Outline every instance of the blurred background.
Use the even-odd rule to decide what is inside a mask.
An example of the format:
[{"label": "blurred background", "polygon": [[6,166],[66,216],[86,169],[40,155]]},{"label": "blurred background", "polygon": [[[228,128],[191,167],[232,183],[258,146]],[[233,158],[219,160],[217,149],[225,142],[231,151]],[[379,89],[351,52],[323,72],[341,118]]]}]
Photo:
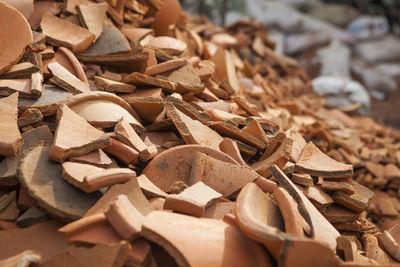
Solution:
[{"label": "blurred background", "polygon": [[305,67],[309,76],[313,80],[314,90],[327,97],[331,105],[342,106],[359,103],[363,105],[362,113],[369,115],[381,122],[400,129],[400,0],[257,0],[181,0],[181,4],[188,13],[206,17],[220,26],[229,25],[243,19],[252,19],[265,25],[268,30],[269,36],[276,44],[276,52],[294,57]]}]

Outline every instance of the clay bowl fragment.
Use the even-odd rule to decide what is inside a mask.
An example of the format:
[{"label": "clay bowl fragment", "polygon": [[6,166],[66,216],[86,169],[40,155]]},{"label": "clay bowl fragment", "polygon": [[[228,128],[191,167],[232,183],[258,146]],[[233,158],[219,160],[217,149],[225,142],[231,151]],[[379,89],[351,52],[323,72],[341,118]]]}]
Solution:
[{"label": "clay bowl fragment", "polygon": [[118,120],[125,117],[135,130],[142,129],[140,118],[133,108],[125,101],[121,98],[113,94],[106,92],[97,92],[84,93],[74,96],[65,102],[72,110],[86,120],[95,127],[107,128],[114,127]]},{"label": "clay bowl fragment", "polygon": [[332,250],[326,245],[314,240],[307,238],[302,238],[293,236],[282,231],[281,215],[278,208],[269,195],[265,194],[255,183],[248,183],[241,191],[237,199],[235,211],[238,225],[247,236],[263,244],[279,264],[279,266],[299,266],[303,267],[310,266],[338,266],[338,262]]},{"label": "clay bowl fragment", "polygon": [[42,96],[38,99],[19,99],[18,103],[20,111],[23,111],[29,108],[35,108],[39,110],[45,116],[50,116],[56,113],[58,109],[62,102],[66,100],[67,98],[72,96],[72,94],[60,88],[52,86],[45,85],[42,91]]},{"label": "clay bowl fragment", "polygon": [[51,143],[41,142],[30,149],[21,159],[18,169],[18,176],[21,182],[27,189],[31,196],[38,201],[40,207],[41,207],[51,214],[65,220],[75,220],[83,216],[97,201],[103,195],[99,192],[88,194],[76,188],[63,179],[62,174],[62,165],[49,160],[49,154],[51,147]]},{"label": "clay bowl fragment", "polygon": [[30,26],[24,16],[18,10],[11,6],[0,1],[0,40],[1,38],[0,47],[0,74],[5,72],[12,66],[17,63],[22,56],[26,48],[33,40],[32,32],[31,31]]},{"label": "clay bowl fragment", "polygon": [[170,186],[177,181],[182,181],[187,184],[189,183],[191,168],[197,151],[219,160],[237,165],[239,165],[233,158],[226,154],[217,150],[211,148],[198,145],[182,145],[166,150],[155,157],[146,167],[143,171],[142,174],[146,175],[150,181],[151,181],[162,190],[167,192],[170,191]]},{"label": "clay bowl fragment", "polygon": [[208,219],[204,218],[198,219],[191,216],[162,211],[154,211],[145,217],[142,222],[142,231],[141,235],[152,242],[156,243],[164,248],[174,259],[179,266],[260,266],[272,266],[267,253],[263,250],[261,246],[244,235],[237,226],[234,219],[227,217],[223,220]]}]

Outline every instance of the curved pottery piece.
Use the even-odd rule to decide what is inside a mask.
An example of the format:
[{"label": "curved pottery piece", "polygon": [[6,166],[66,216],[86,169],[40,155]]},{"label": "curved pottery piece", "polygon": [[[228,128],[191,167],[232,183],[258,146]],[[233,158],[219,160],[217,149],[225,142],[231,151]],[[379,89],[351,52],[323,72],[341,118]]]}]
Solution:
[{"label": "curved pottery piece", "polygon": [[195,157],[197,151],[219,160],[233,164],[239,165],[235,160],[228,155],[220,151],[211,148],[198,145],[182,145],[166,150],[155,157],[146,167],[143,171],[142,174],[146,175],[150,181],[151,181],[162,190],[167,192],[170,191],[170,186],[177,181],[182,181],[187,184],[189,183],[190,175],[192,167],[192,163]]}]

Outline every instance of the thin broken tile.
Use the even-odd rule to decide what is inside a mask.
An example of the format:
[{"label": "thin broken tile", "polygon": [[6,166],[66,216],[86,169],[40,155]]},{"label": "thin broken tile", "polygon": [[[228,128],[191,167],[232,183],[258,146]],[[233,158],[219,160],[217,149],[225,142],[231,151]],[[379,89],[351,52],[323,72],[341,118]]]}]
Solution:
[{"label": "thin broken tile", "polygon": [[9,156],[15,156],[23,144],[23,140],[19,131],[17,123],[18,109],[18,93],[14,93],[8,97],[0,99],[0,115],[1,113],[0,122],[1,135],[0,140],[0,155]]}]

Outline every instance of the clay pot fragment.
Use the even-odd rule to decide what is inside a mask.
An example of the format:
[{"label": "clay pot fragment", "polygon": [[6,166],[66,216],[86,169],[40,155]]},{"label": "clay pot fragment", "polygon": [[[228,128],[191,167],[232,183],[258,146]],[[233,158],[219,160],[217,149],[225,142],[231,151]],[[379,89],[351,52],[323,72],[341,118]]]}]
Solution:
[{"label": "clay pot fragment", "polygon": [[311,175],[321,176],[326,177],[344,177],[353,175],[353,170],[352,165],[343,164],[331,158],[322,152],[310,141],[304,148],[297,163],[295,167],[296,170],[305,172]]},{"label": "clay pot fragment", "polygon": [[42,18],[40,25],[44,34],[48,37],[48,42],[55,46],[63,46],[69,49],[75,53],[83,51],[89,47],[95,38],[94,34],[84,28],[78,26],[65,20],[60,19],[50,14],[45,14]]},{"label": "clay pot fragment", "polygon": [[28,23],[26,19],[20,11],[9,5],[3,2],[4,3],[0,3],[0,23],[3,26],[0,32],[1,39],[3,40],[0,46],[0,74],[4,73],[20,60],[24,53],[25,49],[33,40],[32,32]]},{"label": "clay pot fragment", "polygon": [[[143,237],[162,246],[174,259],[179,266],[231,266],[235,265],[258,266],[271,266],[271,262],[267,255],[258,244],[245,236],[237,226],[233,219],[229,218],[223,221],[210,219],[198,219],[190,216],[160,211],[154,211],[143,219],[142,234]],[[209,229],[214,229],[210,233]],[[196,229],[196,231],[190,230],[191,229]]]},{"label": "clay pot fragment", "polygon": [[78,189],[66,182],[62,177],[62,170],[61,165],[55,163],[49,159],[49,155],[51,148],[51,144],[41,142],[30,149],[22,158],[18,168],[18,177],[27,189],[30,195],[37,200],[40,206],[49,213],[66,220],[74,220],[83,216],[91,206],[92,207],[101,196],[99,192],[88,194],[82,192]]}]

